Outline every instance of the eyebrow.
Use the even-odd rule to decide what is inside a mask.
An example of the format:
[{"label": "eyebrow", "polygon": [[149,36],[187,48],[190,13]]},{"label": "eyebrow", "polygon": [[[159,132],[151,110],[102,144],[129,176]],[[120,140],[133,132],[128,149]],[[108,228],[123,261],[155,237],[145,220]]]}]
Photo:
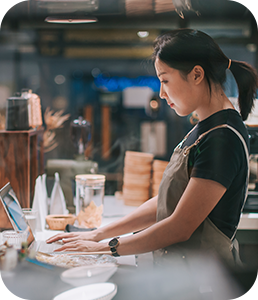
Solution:
[{"label": "eyebrow", "polygon": [[166,72],[160,72],[162,73],[158,74],[158,78],[159,77],[164,74],[166,74]]}]

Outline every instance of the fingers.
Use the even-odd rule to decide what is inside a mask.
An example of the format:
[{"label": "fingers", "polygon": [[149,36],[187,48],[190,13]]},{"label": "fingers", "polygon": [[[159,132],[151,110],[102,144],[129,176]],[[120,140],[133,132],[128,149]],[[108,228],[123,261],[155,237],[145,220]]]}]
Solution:
[{"label": "fingers", "polygon": [[73,237],[73,234],[68,233],[64,233],[62,234],[58,234],[46,240],[47,243],[51,243],[55,242],[59,240],[61,240],[65,238]]},{"label": "fingers", "polygon": [[58,235],[56,235],[46,240],[47,243],[51,243],[57,241],[61,239],[61,237],[58,233]]},{"label": "fingers", "polygon": [[74,241],[65,244],[61,247],[55,250],[54,251],[54,252],[58,252],[62,251],[63,252],[70,251],[75,252],[73,251],[81,252],[85,252],[98,251],[102,250],[99,247],[99,243],[95,242],[87,241]]},{"label": "fingers", "polygon": [[[54,252],[57,252],[68,251],[67,248],[67,246],[65,245],[61,247],[54,250]],[[73,250],[68,250],[71,251],[75,251]]]},{"label": "fingers", "polygon": [[78,238],[76,237],[72,237],[74,238],[64,238],[62,239],[63,243],[68,243],[73,242],[78,240]]},{"label": "fingers", "polygon": [[64,252],[77,251],[79,252],[84,250],[86,249],[82,249],[82,248],[79,244],[75,243],[68,243],[59,248],[54,250],[54,252]]}]

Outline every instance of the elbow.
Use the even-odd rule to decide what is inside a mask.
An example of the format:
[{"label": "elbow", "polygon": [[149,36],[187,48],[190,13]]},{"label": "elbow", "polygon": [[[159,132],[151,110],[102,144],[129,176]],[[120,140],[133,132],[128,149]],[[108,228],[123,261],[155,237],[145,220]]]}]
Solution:
[{"label": "elbow", "polygon": [[184,242],[188,241],[191,237],[193,233],[191,232],[184,232],[180,237],[180,241],[178,242]]},{"label": "elbow", "polygon": [[164,247],[168,247],[167,246],[176,244],[186,242],[190,239],[191,235],[192,234],[184,233],[183,232],[181,233],[176,236],[175,235],[171,236],[171,240],[170,238],[166,238],[166,245],[162,246]]}]

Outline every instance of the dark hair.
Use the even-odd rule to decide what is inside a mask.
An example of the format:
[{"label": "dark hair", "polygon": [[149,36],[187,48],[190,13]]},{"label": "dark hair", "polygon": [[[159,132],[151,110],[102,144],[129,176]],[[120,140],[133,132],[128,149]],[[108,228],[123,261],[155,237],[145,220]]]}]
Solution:
[{"label": "dark hair", "polygon": [[[222,51],[216,42],[208,35],[200,31],[189,29],[178,29],[166,33],[160,36],[155,40],[154,45],[153,59],[158,58],[172,68],[179,70],[184,77],[192,70],[195,65],[199,65],[204,69],[205,75],[211,93],[211,82],[223,86],[226,79],[226,70],[229,65],[229,60]],[[239,94],[238,101],[241,115],[243,120],[246,120],[253,107],[256,96],[256,92],[258,87],[258,79],[256,71],[252,66],[244,62],[232,60],[231,62],[230,69],[237,83]]]}]

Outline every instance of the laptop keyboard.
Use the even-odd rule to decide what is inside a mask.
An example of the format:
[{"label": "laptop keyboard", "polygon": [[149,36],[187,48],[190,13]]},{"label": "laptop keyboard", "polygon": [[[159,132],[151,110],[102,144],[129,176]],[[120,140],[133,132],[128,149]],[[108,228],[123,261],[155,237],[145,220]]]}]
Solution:
[{"label": "laptop keyboard", "polygon": [[50,253],[54,251],[56,249],[61,247],[61,243],[56,243],[48,244],[44,241],[37,241],[37,251],[43,252],[46,253]]}]

